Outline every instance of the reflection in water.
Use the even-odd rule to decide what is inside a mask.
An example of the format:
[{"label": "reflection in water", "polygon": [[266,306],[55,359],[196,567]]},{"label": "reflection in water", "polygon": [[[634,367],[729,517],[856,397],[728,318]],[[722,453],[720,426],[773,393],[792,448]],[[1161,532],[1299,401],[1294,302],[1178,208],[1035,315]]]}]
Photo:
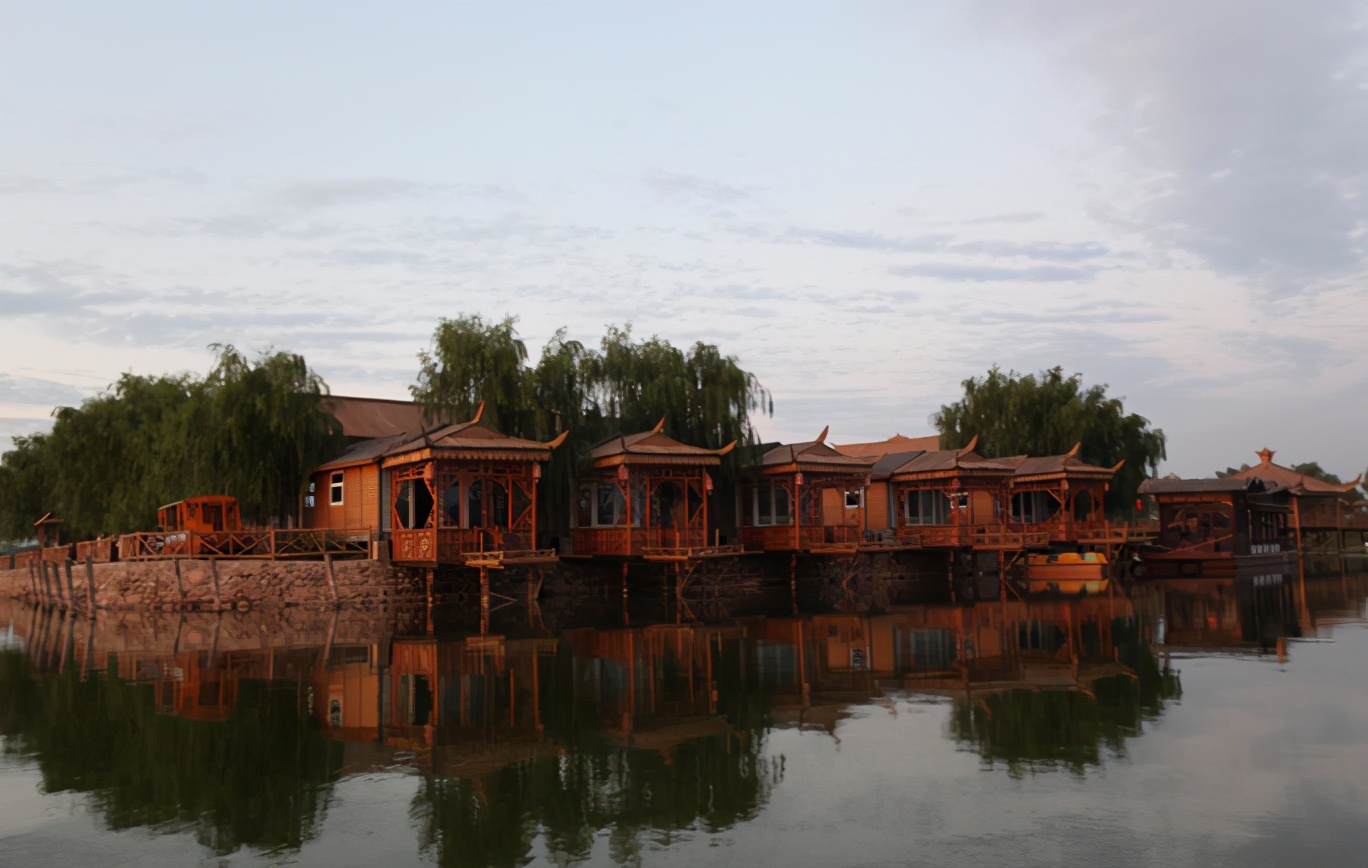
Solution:
[{"label": "reflection in water", "polygon": [[198,841],[220,855],[245,847],[265,849],[296,847],[311,834],[326,802],[325,784],[334,778],[342,752],[302,719],[294,685],[250,680],[235,683],[234,708],[215,720],[195,713],[204,705],[163,703],[163,695],[175,693],[176,683],[140,683],[101,673],[84,678],[75,667],[42,680],[34,677],[26,656],[0,653],[0,732],[21,738],[21,749],[37,756],[46,792],[76,791],[91,794],[91,807],[104,817],[111,830],[148,825],[176,831],[193,830]]},{"label": "reflection in water", "polygon": [[1283,638],[1314,634],[1319,623],[1362,609],[1364,580],[1336,578],[1325,584],[1148,583],[1131,600],[1117,597],[920,606],[876,615],[823,614],[609,628],[544,629],[510,617],[501,634],[426,634],[417,614],[291,613],[272,623],[253,615],[110,616],[92,624],[16,608],[0,609],[0,622],[16,624],[0,658],[0,731],[10,749],[35,758],[47,792],[80,791],[111,830],[140,826],[166,832],[189,832],[214,853],[299,847],[320,829],[336,781],[354,773],[401,764],[417,774],[409,846],[442,865],[524,865],[541,849],[559,864],[587,859],[600,841],[616,863],[640,862],[643,849],[735,827],[757,817],[785,780],[785,758],[768,745],[777,729],[832,733],[868,705],[910,696],[938,697],[950,705],[945,735],[1015,777],[1061,768],[1079,773],[1122,754],[1183,690],[1167,660],[1175,647],[1205,647],[1257,653]]}]

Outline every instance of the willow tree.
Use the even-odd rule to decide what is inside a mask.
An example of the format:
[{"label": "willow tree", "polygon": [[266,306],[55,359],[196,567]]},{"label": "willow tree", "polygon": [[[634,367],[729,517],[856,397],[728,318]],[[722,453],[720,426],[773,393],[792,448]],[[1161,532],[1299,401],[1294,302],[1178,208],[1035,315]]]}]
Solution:
[{"label": "willow tree", "polygon": [[[715,448],[736,440],[744,446],[757,440],[750,414],[773,411],[770,396],[755,377],[717,347],[699,342],[686,352],[658,337],[634,340],[630,326],[610,326],[595,350],[568,338],[565,329],[558,330],[544,348],[535,367],[528,366],[526,346],[518,336],[513,316],[494,323],[475,315],[441,320],[434,333],[431,348],[419,354],[420,372],[411,392],[431,421],[459,421],[470,418],[483,401],[486,421],[507,434],[545,440],[568,428],[568,442],[555,452],[546,477],[540,526],[549,531],[568,530],[571,488],[594,444],[613,436],[647,430],[664,417],[666,433],[686,443]],[[725,517],[737,471],[734,455],[725,460],[715,501]]]},{"label": "willow tree", "polygon": [[1096,465],[1109,467],[1124,459],[1125,463],[1111,483],[1105,508],[1113,514],[1130,513],[1141,481],[1157,472],[1158,463],[1166,457],[1164,432],[1151,428],[1148,419],[1125,411],[1122,399],[1106,395],[1107,385],[1084,386],[1081,373],[1066,377],[1059,366],[1037,374],[1023,375],[994,367],[983,377],[963,380],[964,395],[959,401],[941,407],[930,419],[940,433],[941,448],[960,448],[978,435],[978,451],[987,457],[1061,454],[1081,442],[1080,459]]},{"label": "willow tree", "polygon": [[333,456],[341,445],[337,421],[320,407],[326,386],[298,355],[280,352],[264,354],[252,362],[231,346],[213,346],[217,362],[205,378],[188,375],[149,377],[125,374],[109,390],[76,406],[58,409],[51,433],[16,439],[14,448],[0,459],[0,536],[16,539],[30,538],[34,519],[49,511],[63,518],[68,534],[77,539],[153,528],[158,505],[196,494],[229,494],[239,499],[244,519],[253,522],[283,521],[295,512],[300,487],[310,469]]},{"label": "willow tree", "polygon": [[460,422],[471,418],[480,403],[485,402],[485,419],[496,427],[511,433],[526,426],[531,403],[530,382],[527,366],[528,353],[524,342],[516,334],[516,317],[508,316],[499,322],[487,322],[479,315],[463,315],[453,319],[441,319],[434,333],[431,349],[419,352],[420,370],[417,384],[409,388],[415,401],[424,407],[429,422]]},{"label": "willow tree", "polygon": [[212,345],[217,357],[215,366],[196,388],[166,449],[186,471],[183,495],[197,493],[226,493],[237,497],[244,520],[258,523],[283,522],[296,510],[302,484],[313,467],[334,456],[341,446],[340,425],[321,405],[328,388],[320,376],[310,369],[302,356],[282,351],[264,353],[252,362],[232,345]]}]

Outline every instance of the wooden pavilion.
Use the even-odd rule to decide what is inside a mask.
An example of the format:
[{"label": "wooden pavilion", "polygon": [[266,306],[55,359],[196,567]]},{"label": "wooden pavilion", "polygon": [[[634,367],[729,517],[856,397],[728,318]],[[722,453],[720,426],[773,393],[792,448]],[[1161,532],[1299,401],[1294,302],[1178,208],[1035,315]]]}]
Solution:
[{"label": "wooden pavilion", "polygon": [[1009,519],[1014,527],[1027,532],[1045,534],[1049,543],[1079,545],[1120,543],[1126,541],[1126,527],[1113,528],[1106,517],[1104,499],[1112,477],[1124,465],[1124,460],[1109,468],[1092,465],[1077,457],[1082,445],[1080,441],[1066,454],[1040,457],[1017,456],[1000,460],[1014,468],[1010,483],[1010,502]]},{"label": "wooden pavilion", "polygon": [[767,450],[743,482],[740,494],[741,539],[747,550],[771,552],[804,552],[823,553],[854,552],[861,539],[864,522],[864,496],[874,460],[841,454],[825,442],[829,429],[825,428],[814,441],[776,446]]},{"label": "wooden pavilion", "polygon": [[[1292,528],[1298,539],[1298,550],[1304,555],[1314,554],[1336,556],[1351,550],[1361,550],[1359,543],[1365,541],[1363,533],[1368,530],[1368,514],[1352,493],[1363,477],[1357,477],[1345,483],[1331,483],[1272,462],[1274,451],[1265,448],[1258,451],[1259,464],[1242,470],[1227,477],[1235,479],[1261,479],[1265,484],[1280,486],[1288,491],[1292,508]],[[1359,537],[1351,541],[1348,535],[1355,532]]]},{"label": "wooden pavilion", "polygon": [[885,461],[876,466],[873,477],[886,480],[889,491],[890,525],[898,543],[928,548],[964,548],[984,550],[1016,550],[1045,544],[1047,539],[1044,533],[1007,528],[1004,505],[1014,468],[1008,463],[983,457],[974,451],[977,441],[975,437],[967,446],[956,450],[939,450],[916,453],[900,463]]},{"label": "wooden pavilion", "polygon": [[718,450],[685,445],[663,433],[663,418],[651,431],[616,437],[592,449],[590,474],[582,480],[575,512],[574,555],[583,556],[641,557],[653,560],[678,560],[717,550],[716,540],[709,540],[708,497],[714,485],[708,469],[720,466],[721,458],[735,448],[735,441]]},{"label": "wooden pavilion", "polygon": [[473,560],[497,560],[507,563],[554,560],[554,554],[537,549],[536,491],[542,465],[569,434],[567,430],[550,442],[531,441],[502,434],[481,423],[483,404],[470,422],[448,425],[388,447],[379,464],[387,482],[394,561],[425,566],[464,564]]},{"label": "wooden pavilion", "polygon": [[1158,509],[1160,529],[1155,544],[1142,552],[1147,576],[1181,578],[1226,578],[1238,575],[1287,575],[1296,570],[1296,540],[1289,527],[1292,509],[1290,492],[1254,477],[1239,479],[1173,479],[1145,480],[1139,493],[1152,497]]}]

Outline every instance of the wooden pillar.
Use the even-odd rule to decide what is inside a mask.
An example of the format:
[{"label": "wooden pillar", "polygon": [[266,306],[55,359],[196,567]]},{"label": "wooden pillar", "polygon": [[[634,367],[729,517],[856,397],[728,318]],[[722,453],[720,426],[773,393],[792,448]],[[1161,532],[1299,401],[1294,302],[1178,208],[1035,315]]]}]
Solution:
[{"label": "wooden pillar", "polygon": [[1006,554],[1004,550],[999,550],[998,555],[998,562],[999,594],[1000,599],[1005,602],[1007,598],[1005,558]]},{"label": "wooden pillar", "polygon": [[480,593],[480,609],[481,613],[480,630],[481,635],[487,634],[489,630],[490,606],[489,571],[487,566],[482,565],[479,569]]},{"label": "wooden pillar", "polygon": [[92,557],[88,554],[85,560],[85,568],[87,587],[87,594],[89,610],[89,614],[93,619],[97,607],[96,602],[95,579],[93,561]]}]

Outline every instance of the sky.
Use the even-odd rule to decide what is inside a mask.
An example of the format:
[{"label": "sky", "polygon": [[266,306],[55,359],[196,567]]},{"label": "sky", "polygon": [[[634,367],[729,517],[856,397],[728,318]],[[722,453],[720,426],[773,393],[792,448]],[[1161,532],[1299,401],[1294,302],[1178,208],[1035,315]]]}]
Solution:
[{"label": "sky", "polygon": [[513,315],[534,357],[558,328],[590,344],[612,323],[679,344],[716,343],[774,395],[774,415],[758,421],[765,439],[808,440],[828,424],[835,443],[932,433],[930,415],[994,365],[1027,373],[1058,365],[1108,389],[1169,437],[1164,471],[1201,477],[1275,448],[1280,464],[1312,460],[1348,479],[1368,465],[1368,3],[1062,3],[383,4],[0,3],[0,440],[49,428],[51,410],[99,393],[122,374],[208,370],[211,343],[301,352],[337,394],[405,398],[439,317]]}]

